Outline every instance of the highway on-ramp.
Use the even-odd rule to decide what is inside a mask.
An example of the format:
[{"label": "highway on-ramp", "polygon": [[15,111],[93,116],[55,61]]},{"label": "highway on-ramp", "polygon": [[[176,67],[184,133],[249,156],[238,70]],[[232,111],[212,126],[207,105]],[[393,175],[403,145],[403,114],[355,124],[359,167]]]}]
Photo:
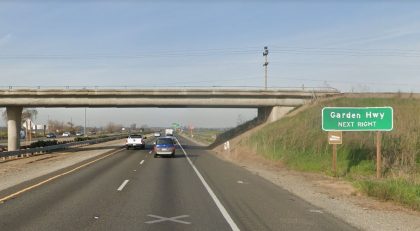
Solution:
[{"label": "highway on-ramp", "polygon": [[[0,230],[210,230],[356,230],[353,227],[258,176],[232,164],[219,159],[203,148],[178,136],[179,144],[175,158],[153,158],[148,145],[145,150],[121,150],[75,170],[68,169],[58,173],[59,177],[48,180],[44,179],[45,183],[15,196],[0,203]],[[13,188],[14,191],[19,191],[30,186],[29,182]],[[13,192],[8,189],[0,193],[0,198],[4,198]]]}]

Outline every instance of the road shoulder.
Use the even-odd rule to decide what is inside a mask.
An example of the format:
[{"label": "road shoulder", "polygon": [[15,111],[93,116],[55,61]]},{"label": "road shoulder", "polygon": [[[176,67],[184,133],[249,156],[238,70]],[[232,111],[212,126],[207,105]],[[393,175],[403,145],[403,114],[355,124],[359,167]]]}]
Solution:
[{"label": "road shoulder", "polygon": [[[335,216],[362,230],[370,230],[374,231],[379,230],[420,230],[420,213],[405,208],[390,202],[382,202],[362,195],[355,190],[350,183],[340,180],[318,174],[295,172],[287,169],[279,163],[274,163],[266,160],[260,156],[254,155],[243,150],[234,147],[229,150],[225,150],[219,147],[211,152],[220,159],[230,162],[266,179],[310,203],[325,210]],[[184,137],[193,142],[194,140],[188,137]],[[194,142],[199,145],[203,145],[202,143]]]}]

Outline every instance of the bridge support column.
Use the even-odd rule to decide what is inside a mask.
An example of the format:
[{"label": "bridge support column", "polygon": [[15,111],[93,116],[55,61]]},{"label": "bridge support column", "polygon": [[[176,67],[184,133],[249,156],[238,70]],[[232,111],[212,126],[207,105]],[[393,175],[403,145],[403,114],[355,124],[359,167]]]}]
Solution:
[{"label": "bridge support column", "polygon": [[8,137],[8,151],[12,151],[19,150],[20,146],[20,139],[21,123],[22,107],[11,106],[6,108],[7,114]]},{"label": "bridge support column", "polygon": [[258,120],[261,121],[265,121],[269,123],[274,122],[280,119],[281,118],[294,108],[294,107],[275,106],[273,107],[262,107],[258,108]]}]

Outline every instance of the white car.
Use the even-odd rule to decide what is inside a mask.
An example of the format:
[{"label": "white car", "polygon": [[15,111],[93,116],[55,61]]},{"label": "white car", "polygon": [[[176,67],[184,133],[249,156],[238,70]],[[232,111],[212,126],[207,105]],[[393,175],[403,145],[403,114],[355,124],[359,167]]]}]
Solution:
[{"label": "white car", "polygon": [[168,136],[173,136],[174,134],[174,129],[168,128],[169,129],[165,129],[165,135]]},{"label": "white car", "polygon": [[138,148],[144,149],[145,147],[145,141],[146,137],[144,137],[141,135],[131,135],[127,138],[126,143],[126,149],[129,149],[130,147],[135,148],[140,147]]},{"label": "white car", "polygon": [[70,137],[70,132],[64,132],[62,135],[62,137]]},{"label": "white car", "polygon": [[154,135],[154,137],[160,137],[161,136],[160,132],[155,132]]}]

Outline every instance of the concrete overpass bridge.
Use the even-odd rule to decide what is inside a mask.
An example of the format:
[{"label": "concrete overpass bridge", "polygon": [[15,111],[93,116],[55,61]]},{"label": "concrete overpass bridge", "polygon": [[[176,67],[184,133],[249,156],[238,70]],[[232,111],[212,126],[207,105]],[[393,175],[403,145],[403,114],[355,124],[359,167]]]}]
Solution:
[{"label": "concrete overpass bridge", "polygon": [[39,88],[35,89],[18,89],[10,87],[11,88],[0,90],[0,107],[6,107],[7,113],[8,139],[8,151],[18,150],[20,146],[20,141],[19,132],[21,128],[21,115],[23,107],[88,107],[92,108],[115,107],[148,107],[171,108],[258,108],[258,117],[262,120],[274,121],[278,119],[295,107],[305,104],[319,97],[327,97],[341,94],[337,91],[332,89],[290,90],[278,89],[263,90],[247,89],[218,89],[214,88],[206,89],[43,89]]}]

